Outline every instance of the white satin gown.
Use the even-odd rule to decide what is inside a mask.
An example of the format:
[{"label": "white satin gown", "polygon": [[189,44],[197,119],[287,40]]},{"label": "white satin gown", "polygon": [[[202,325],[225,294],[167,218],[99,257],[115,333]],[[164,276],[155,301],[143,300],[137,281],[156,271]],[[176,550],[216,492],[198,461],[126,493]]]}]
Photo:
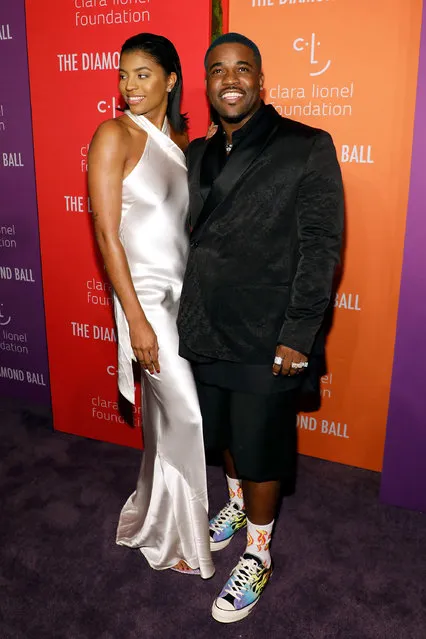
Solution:
[{"label": "white satin gown", "polygon": [[[161,131],[143,116],[136,116],[126,111],[127,116],[148,134],[145,150],[137,165],[123,181],[120,238],[126,254],[133,282],[141,305],[157,336],[159,347],[160,374],[142,373],[142,424],[144,440],[144,451],[136,490],[125,503],[120,516],[116,540],[118,544],[140,549],[152,568],[160,570],[175,566],[183,558],[192,569],[199,569],[202,578],[209,578],[214,572],[209,543],[207,489],[201,414],[190,364],[178,355],[178,338],[176,321],[188,248],[188,241],[185,226],[188,204],[188,189],[184,152],[170,139],[167,119]],[[134,404],[134,383],[131,360],[135,358],[131,347],[128,324],[119,301],[116,296],[114,304],[118,337],[118,375],[120,392]]]}]

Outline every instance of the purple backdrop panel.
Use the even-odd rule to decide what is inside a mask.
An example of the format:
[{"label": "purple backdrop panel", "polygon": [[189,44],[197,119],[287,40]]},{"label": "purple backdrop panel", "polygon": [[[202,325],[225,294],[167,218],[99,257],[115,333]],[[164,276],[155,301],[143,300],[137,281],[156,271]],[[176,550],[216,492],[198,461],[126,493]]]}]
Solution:
[{"label": "purple backdrop panel", "polygon": [[426,511],[426,181],[425,177],[426,157],[426,24],[424,20],[422,29],[414,137],[410,191],[399,309],[395,352],[381,491],[381,500],[394,505]]},{"label": "purple backdrop panel", "polygon": [[29,86],[28,73],[24,0],[0,0],[0,196],[1,200],[0,213],[0,397],[8,397],[35,404],[48,405],[50,400],[39,246]]}]

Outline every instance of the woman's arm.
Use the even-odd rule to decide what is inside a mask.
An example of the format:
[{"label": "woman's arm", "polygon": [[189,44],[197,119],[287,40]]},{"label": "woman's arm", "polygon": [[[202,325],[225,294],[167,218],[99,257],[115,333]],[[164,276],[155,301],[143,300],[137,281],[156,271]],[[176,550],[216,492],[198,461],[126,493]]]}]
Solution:
[{"label": "woman's arm", "polygon": [[143,311],[135,291],[125,253],[119,237],[119,229],[121,218],[123,174],[126,160],[126,132],[117,121],[112,120],[104,123],[97,130],[90,145],[88,163],[88,184],[96,238],[102,255],[109,278],[122,306],[129,325],[131,343],[134,353],[143,366],[152,373],[160,371],[158,360],[158,345],[156,336]]}]

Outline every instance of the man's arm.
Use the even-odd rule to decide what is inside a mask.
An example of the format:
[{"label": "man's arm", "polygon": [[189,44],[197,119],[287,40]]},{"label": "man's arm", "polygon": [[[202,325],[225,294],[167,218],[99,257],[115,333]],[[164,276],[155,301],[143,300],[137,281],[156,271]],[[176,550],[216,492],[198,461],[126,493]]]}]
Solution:
[{"label": "man's arm", "polygon": [[187,169],[188,169],[188,178],[190,194],[190,201],[186,223],[186,229],[189,234],[192,232],[192,227],[193,225],[191,220],[192,188],[193,190],[191,176],[194,169],[194,164],[196,160],[198,154],[202,153],[205,142],[205,138],[197,138],[190,142],[185,152]]},{"label": "man's arm", "polygon": [[344,217],[344,203],[341,173],[331,136],[325,132],[320,132],[314,142],[299,189],[296,204],[296,210],[300,257],[291,289],[290,300],[278,342],[283,345],[300,353],[310,353],[315,337],[322,323],[326,309],[329,303],[335,267],[339,263]]}]

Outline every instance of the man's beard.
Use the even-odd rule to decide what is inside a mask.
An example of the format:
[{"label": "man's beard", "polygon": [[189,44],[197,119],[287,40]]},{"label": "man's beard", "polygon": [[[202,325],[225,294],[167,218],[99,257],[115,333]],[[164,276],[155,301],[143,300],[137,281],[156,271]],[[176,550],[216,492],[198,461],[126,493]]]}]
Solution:
[{"label": "man's beard", "polygon": [[261,104],[256,102],[251,104],[246,104],[241,113],[234,115],[228,115],[211,104],[211,105],[214,110],[226,124],[238,124],[247,118],[254,114],[254,113]]},{"label": "man's beard", "polygon": [[246,118],[249,113],[249,110],[248,112],[244,112],[238,115],[234,116],[228,116],[219,114],[220,116],[223,121],[229,124],[237,124],[241,122]]}]

